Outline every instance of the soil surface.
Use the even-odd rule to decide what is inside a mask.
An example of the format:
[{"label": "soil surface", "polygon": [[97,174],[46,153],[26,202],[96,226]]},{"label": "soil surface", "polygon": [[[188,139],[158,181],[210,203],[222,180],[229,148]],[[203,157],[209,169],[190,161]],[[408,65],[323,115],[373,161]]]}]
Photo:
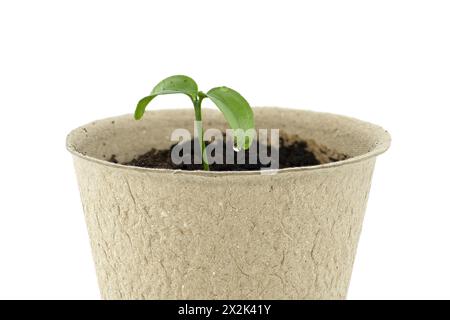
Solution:
[{"label": "soil surface", "polygon": [[[279,168],[299,167],[319,165],[320,164],[339,161],[349,157],[331,150],[324,146],[319,145],[312,140],[305,140],[280,138],[279,149]],[[162,150],[152,149],[127,163],[122,165],[151,168],[190,170],[202,170],[202,164],[174,164],[171,159],[172,150],[177,144],[173,144],[170,149]],[[217,143],[223,143],[223,154],[219,157],[223,159],[223,164],[210,164],[210,171],[243,171],[260,170],[263,168],[270,168],[270,163],[266,164],[257,157],[257,163],[253,164],[249,164],[250,151],[241,152],[237,152],[230,150],[233,154],[234,159],[233,164],[226,164],[226,143],[221,141]],[[191,155],[190,159],[200,159],[200,154],[194,154],[194,148],[195,140],[191,140]],[[237,162],[238,157],[242,158],[245,155],[245,163],[239,165]],[[111,155],[110,162],[119,163],[116,159],[116,155]],[[270,146],[263,145],[265,151],[270,155]],[[258,150],[261,146],[256,141]],[[180,152],[181,157],[184,154]]]}]

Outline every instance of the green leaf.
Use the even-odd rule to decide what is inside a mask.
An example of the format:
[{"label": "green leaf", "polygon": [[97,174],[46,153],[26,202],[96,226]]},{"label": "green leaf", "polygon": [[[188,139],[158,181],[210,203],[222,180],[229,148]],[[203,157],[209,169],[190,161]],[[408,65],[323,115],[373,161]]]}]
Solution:
[{"label": "green leaf", "polygon": [[232,89],[227,87],[219,87],[209,90],[206,94],[216,105],[223,114],[230,126],[234,131],[238,142],[237,147],[240,148],[248,149],[252,143],[253,135],[248,136],[243,140],[239,138],[240,132],[254,129],[254,121],[253,112],[249,104],[239,93]]},{"label": "green leaf", "polygon": [[153,89],[150,95],[143,98],[138,102],[135,112],[135,119],[140,119],[144,115],[146,106],[157,96],[160,95],[170,94],[181,93],[188,95],[192,100],[196,99],[198,91],[198,87],[194,80],[187,76],[181,75],[176,75],[167,78],[158,83]]},{"label": "green leaf", "polygon": [[155,95],[151,95],[143,98],[138,102],[135,112],[134,116],[136,120],[138,120],[142,118],[145,112],[146,106],[157,96]]}]

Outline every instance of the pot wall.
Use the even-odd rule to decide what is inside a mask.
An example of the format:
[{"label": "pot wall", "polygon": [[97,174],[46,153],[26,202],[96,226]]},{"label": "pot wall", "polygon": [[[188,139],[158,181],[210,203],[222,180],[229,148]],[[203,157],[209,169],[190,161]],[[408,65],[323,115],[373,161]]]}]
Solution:
[{"label": "pot wall", "polygon": [[[104,299],[343,299],[346,295],[368,196],[376,156],[388,148],[390,139],[388,134],[379,127],[353,119],[326,114],[276,108],[255,108],[256,123],[265,128],[280,128],[289,134],[299,134],[302,138],[314,140],[353,157],[342,162],[306,168],[282,169],[277,174],[263,175],[256,172],[213,173],[133,168],[108,163],[101,160],[117,153],[119,161],[127,161],[153,147],[166,147],[172,143],[167,139],[174,128],[181,127],[192,129],[193,111],[152,111],[146,114],[145,121],[135,122],[130,115],[102,120],[75,130],[68,136],[68,148],[74,155],[74,161],[101,292]],[[208,111],[203,118],[211,120],[205,126],[226,127],[219,113]]]}]

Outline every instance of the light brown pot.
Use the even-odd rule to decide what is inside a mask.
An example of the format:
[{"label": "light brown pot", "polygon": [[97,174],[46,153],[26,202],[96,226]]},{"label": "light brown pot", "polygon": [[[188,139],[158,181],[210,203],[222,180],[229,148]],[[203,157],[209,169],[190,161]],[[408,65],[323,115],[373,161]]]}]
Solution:
[{"label": "light brown pot", "polygon": [[[129,115],[97,121],[72,131],[67,140],[67,147],[73,156],[102,296],[107,299],[343,299],[346,295],[367,200],[376,156],[387,150],[390,143],[390,135],[380,127],[351,118],[329,114],[277,108],[255,108],[255,122],[259,128],[278,128],[289,134],[311,139],[352,157],[348,160],[311,167],[283,169],[272,175],[262,175],[258,172],[211,172],[137,168],[110,163],[104,160],[115,154],[120,162],[128,161],[152,148],[165,148],[173,143],[169,140],[173,128],[193,129],[194,110],[149,111],[142,121],[136,121]],[[227,125],[219,112],[204,110],[204,126],[226,129]]]}]

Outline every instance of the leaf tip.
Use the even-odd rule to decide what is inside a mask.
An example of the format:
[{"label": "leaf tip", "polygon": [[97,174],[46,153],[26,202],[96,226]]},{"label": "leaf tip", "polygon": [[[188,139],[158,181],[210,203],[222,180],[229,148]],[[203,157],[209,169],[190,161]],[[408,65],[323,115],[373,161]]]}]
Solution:
[{"label": "leaf tip", "polygon": [[140,120],[142,117],[142,115],[137,113],[138,112],[135,112],[134,117],[135,120]]}]

